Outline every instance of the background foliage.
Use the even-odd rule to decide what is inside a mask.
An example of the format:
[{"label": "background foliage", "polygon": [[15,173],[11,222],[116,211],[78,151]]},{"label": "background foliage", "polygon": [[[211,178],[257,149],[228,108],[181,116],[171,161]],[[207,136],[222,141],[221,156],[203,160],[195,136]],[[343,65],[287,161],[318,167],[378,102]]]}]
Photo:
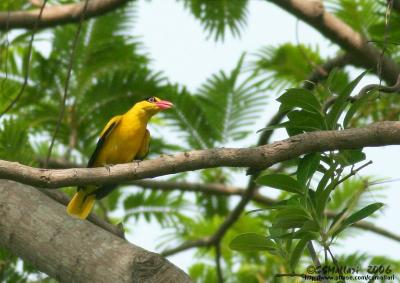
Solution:
[{"label": "background foliage", "polygon": [[[77,48],[77,56],[73,66],[65,112],[52,154],[52,158],[84,165],[95,146],[98,133],[112,116],[125,112],[129,106],[151,94],[173,101],[176,107],[153,120],[153,132],[150,159],[166,152],[170,154],[193,149],[220,147],[232,141],[253,141],[248,146],[256,145],[259,135],[254,133],[254,123],[266,114],[264,110],[268,102],[280,104],[280,111],[287,113],[282,124],[262,130],[269,131],[283,127],[289,136],[319,130],[331,130],[363,125],[374,121],[398,119],[400,109],[397,96],[378,96],[375,92],[368,96],[374,103],[361,102],[352,104],[347,100],[364,74],[351,81],[348,69],[337,69],[312,90],[301,88],[301,84],[323,60],[317,46],[286,43],[279,46],[262,46],[253,54],[243,54],[230,72],[219,71],[209,78],[193,93],[182,84],[170,82],[163,72],[150,68],[151,54],[146,53],[139,38],[131,33],[138,10],[134,2],[124,8],[84,23]],[[350,228],[353,223],[370,216],[384,205],[364,192],[377,189],[372,178],[352,176],[355,170],[367,162],[362,149],[312,154],[284,163],[276,171],[267,170],[257,179],[261,193],[268,192],[264,187],[274,188],[280,191],[276,204],[266,207],[256,203],[250,205],[259,212],[243,215],[228,232],[221,243],[222,271],[226,282],[282,282],[273,275],[280,273],[303,272],[312,261],[306,247],[308,241],[313,239],[322,253],[321,260],[326,262],[339,261],[341,265],[363,266],[373,263],[390,263],[394,273],[400,271],[400,261],[358,253],[341,255],[335,253],[335,247],[343,238],[357,231]],[[46,157],[51,137],[56,129],[76,25],[67,25],[39,32],[35,39],[47,41],[52,46],[48,55],[34,45],[27,88],[15,107],[1,118],[0,135],[0,158],[40,166]],[[95,208],[98,214],[115,223],[123,222],[128,231],[142,218],[150,224],[157,223],[165,228],[159,250],[213,234],[231,210],[234,204],[228,197],[172,190],[168,192],[140,188],[122,189],[116,190]],[[223,1],[197,0],[182,0],[175,3],[185,7],[199,22],[210,40],[222,41],[228,33],[238,37],[246,30],[248,0]],[[26,65],[21,63],[27,54],[30,33],[20,32],[1,33],[0,63],[0,104],[3,109],[20,90]],[[365,0],[325,0],[328,9],[363,35],[377,41],[382,48],[386,7],[385,1]],[[0,280],[11,282],[53,281],[1,248],[0,253]],[[196,263],[189,268],[189,274],[196,282],[216,282],[215,249],[200,248],[196,253]],[[194,181],[206,183],[230,184],[238,169],[216,168],[189,174],[179,174],[170,178],[175,181]],[[28,9],[33,8],[24,1],[0,2],[0,11]],[[394,13],[389,42],[400,42],[400,15]],[[398,46],[390,45],[387,51],[393,59],[400,63]],[[325,109],[326,100],[333,95],[338,95],[331,107]],[[159,133],[171,132],[178,138],[177,142]],[[277,97],[267,100],[270,90],[282,93]],[[328,211],[337,217],[324,216],[323,211]],[[297,279],[285,278],[288,283]]]}]

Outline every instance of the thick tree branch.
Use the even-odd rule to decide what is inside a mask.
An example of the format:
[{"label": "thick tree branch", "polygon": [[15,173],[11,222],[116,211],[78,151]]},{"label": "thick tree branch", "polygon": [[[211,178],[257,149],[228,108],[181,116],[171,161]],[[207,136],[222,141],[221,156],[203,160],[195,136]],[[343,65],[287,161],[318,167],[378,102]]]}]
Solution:
[{"label": "thick tree branch", "polygon": [[[67,24],[70,23],[75,23],[79,22],[84,9],[84,2],[74,4],[70,4],[51,6],[44,9],[42,17],[38,24],[38,28],[44,28]],[[29,29],[33,29],[35,22],[38,18],[39,10],[34,10],[30,11],[20,11],[10,12],[9,16],[7,12],[0,12],[0,30],[6,30],[20,28]],[[124,5],[131,0],[90,0],[89,4],[86,11],[83,19],[87,19],[99,16],[112,11]]]},{"label": "thick tree branch", "polygon": [[377,66],[380,59],[382,62],[382,78],[390,84],[394,84],[400,71],[400,67],[394,61],[387,57],[381,55],[381,51],[373,46],[360,34],[354,30],[348,25],[336,17],[325,10],[321,1],[317,0],[267,0],[282,8],[312,26],[327,38],[338,45],[352,55],[354,64],[368,69],[371,68],[378,74]]},{"label": "thick tree branch", "polygon": [[191,151],[171,156],[167,155],[156,159],[117,165],[111,167],[89,168],[55,169],[40,169],[20,164],[16,162],[0,161],[0,178],[13,180],[27,184],[45,188],[56,188],[68,186],[95,184],[102,184],[125,183],[129,181],[208,168],[223,167],[249,167],[262,169],[267,168],[277,163],[291,159],[307,153],[341,149],[354,149],[358,148],[400,144],[400,122],[388,121],[371,124],[363,128],[357,128],[338,131],[321,131],[302,134],[266,145],[252,148],[227,148]]},{"label": "thick tree branch", "polygon": [[[99,217],[93,213],[91,213],[87,219],[89,221],[107,231],[119,237],[124,239],[125,238],[124,231],[118,227],[107,222]],[[49,197],[56,201],[65,206],[67,206],[71,199],[64,193],[60,191],[52,190],[40,190]]]},{"label": "thick tree branch", "polygon": [[0,245],[6,248],[16,255],[26,260],[40,270],[62,282],[172,282],[192,282],[185,273],[165,259],[156,254],[149,252],[126,241],[98,227],[87,221],[82,221],[69,217],[65,212],[65,207],[34,188],[11,181],[1,180],[0,185]]}]

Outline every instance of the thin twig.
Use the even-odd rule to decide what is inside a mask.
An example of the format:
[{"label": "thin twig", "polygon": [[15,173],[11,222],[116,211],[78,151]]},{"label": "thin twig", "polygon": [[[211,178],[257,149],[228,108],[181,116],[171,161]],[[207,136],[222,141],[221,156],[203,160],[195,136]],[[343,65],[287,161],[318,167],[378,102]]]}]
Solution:
[{"label": "thin twig", "polygon": [[57,135],[61,126],[62,121],[64,116],[65,109],[68,96],[69,83],[72,70],[76,52],[77,48],[77,45],[81,31],[85,14],[88,6],[89,0],[85,0],[85,4],[83,10],[80,17],[80,21],[74,38],[72,50],[68,68],[67,71],[67,75],[64,88],[64,93],[61,106],[58,120],[48,151],[46,160],[45,167],[47,167],[48,161],[50,158],[55,141]]},{"label": "thin twig", "polygon": [[[317,267],[321,266],[321,264],[317,254],[316,253],[315,249],[311,240],[307,242],[307,248],[310,254],[310,255],[315,267]],[[325,279],[325,276],[322,269],[321,268],[320,273],[321,277],[323,278],[322,281],[322,282],[327,283],[329,283],[327,279]]]},{"label": "thin twig", "polygon": [[218,283],[222,283],[224,282],[222,270],[221,263],[221,244],[219,243],[218,242],[215,246],[215,254],[216,270]]},{"label": "thin twig", "polygon": [[[390,86],[383,86],[379,84],[370,84],[365,86],[360,90],[358,94],[354,96],[350,96],[347,101],[354,102],[360,99],[372,91],[377,91],[387,93],[391,93],[400,92],[400,74],[398,75],[397,80],[394,85]],[[338,96],[333,96],[335,97],[330,97],[325,103],[323,107],[323,111],[326,112],[333,104],[336,100]]]},{"label": "thin twig", "polygon": [[[326,247],[326,249],[329,253],[331,257],[332,261],[335,266],[337,270],[339,275],[343,276],[343,274],[342,269],[341,269],[337,260],[334,256],[330,248],[328,247]],[[345,283],[344,279],[343,282]]]},{"label": "thin twig", "polygon": [[370,165],[373,163],[371,159],[370,161],[369,161],[363,165],[355,169],[352,166],[352,168],[349,174],[348,174],[344,177],[335,183],[334,187],[340,186],[339,185],[351,177],[355,175],[361,170]]},{"label": "thin twig", "polygon": [[24,62],[26,67],[25,71],[23,84],[20,90],[17,95],[11,102],[0,114],[0,118],[12,108],[13,108],[18,101],[21,97],[27,85],[29,76],[30,64],[31,57],[32,53],[34,37],[36,32],[38,28],[38,24],[42,16],[43,12],[44,9],[48,0],[44,0],[43,4],[41,7],[38,18],[36,19],[35,23],[31,36],[28,47],[28,52]]},{"label": "thin twig", "polygon": [[[10,0],[8,0],[7,3],[7,16],[5,34],[5,59],[4,57],[5,65],[5,79],[4,77],[1,84],[0,93],[4,88],[4,84],[8,78],[8,63],[9,47],[9,43],[10,45],[8,34],[9,30],[10,14]],[[2,51],[0,51],[0,57],[2,57]]]},{"label": "thin twig", "polygon": [[[389,34],[390,25],[389,25],[392,7],[393,7],[393,0],[388,0],[387,5],[385,17],[385,27],[384,34],[383,45],[379,58],[377,65],[377,68],[379,80],[379,86],[381,86],[382,82],[383,61],[387,46],[387,42]],[[378,89],[379,94],[380,94],[380,90]]]},{"label": "thin twig", "polygon": [[339,215],[340,215],[338,219],[334,222],[332,226],[329,230],[329,235],[332,235],[331,241],[329,242],[332,242],[334,238],[333,235],[334,235],[341,229],[341,226],[344,220],[348,217],[350,213],[357,204],[361,196],[365,191],[368,187],[368,183],[364,181],[363,187],[362,187],[355,192],[351,197],[351,198],[347,203],[344,209]]},{"label": "thin twig", "polygon": [[340,268],[339,262],[337,260],[334,256],[329,247],[326,248],[326,249],[329,253],[331,257],[332,261],[336,268],[338,273],[341,277],[342,279],[343,277],[342,281],[339,282],[343,283],[346,283],[345,277],[343,271],[342,273],[342,268]]},{"label": "thin twig", "polygon": [[177,247],[165,250],[162,252],[160,254],[165,257],[184,251],[195,247],[207,247],[211,246],[210,241],[211,240],[207,237],[202,238],[196,240],[192,240],[185,242],[178,246]]}]

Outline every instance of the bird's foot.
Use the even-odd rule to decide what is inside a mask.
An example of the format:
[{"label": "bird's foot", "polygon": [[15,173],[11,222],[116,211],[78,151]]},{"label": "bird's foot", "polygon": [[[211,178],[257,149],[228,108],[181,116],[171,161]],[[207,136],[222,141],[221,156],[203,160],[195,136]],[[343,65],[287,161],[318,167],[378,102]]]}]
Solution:
[{"label": "bird's foot", "polygon": [[111,167],[115,165],[113,164],[107,164],[103,166],[107,169],[108,173],[111,173]]},{"label": "bird's foot", "polygon": [[142,161],[142,160],[135,159],[131,162],[135,164],[134,167],[137,168],[138,168],[140,164]]}]

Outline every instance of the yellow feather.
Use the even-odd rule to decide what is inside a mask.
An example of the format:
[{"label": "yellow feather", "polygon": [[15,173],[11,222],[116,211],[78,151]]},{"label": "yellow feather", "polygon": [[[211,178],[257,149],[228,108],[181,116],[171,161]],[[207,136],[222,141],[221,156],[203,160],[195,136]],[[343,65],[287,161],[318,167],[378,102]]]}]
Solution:
[{"label": "yellow feather", "polygon": [[[135,104],[129,111],[122,115],[116,116],[111,119],[104,128],[101,133],[99,142],[94,154],[91,159],[92,160],[91,167],[98,167],[110,164],[116,164],[132,162],[135,158],[143,158],[147,152],[150,138],[149,132],[146,128],[148,122],[151,117],[160,111],[167,108],[172,107],[172,103],[160,100],[159,98],[155,98],[151,101],[145,100]],[[86,218],[94,205],[96,188],[80,188],[68,205],[67,212],[82,219]],[[165,105],[157,105],[158,102]]]},{"label": "yellow feather", "polygon": [[93,195],[88,195],[88,193],[82,190],[79,190],[74,196],[67,206],[67,212],[69,215],[77,217],[81,219],[86,219],[90,212],[94,204],[95,200],[95,196]]}]

